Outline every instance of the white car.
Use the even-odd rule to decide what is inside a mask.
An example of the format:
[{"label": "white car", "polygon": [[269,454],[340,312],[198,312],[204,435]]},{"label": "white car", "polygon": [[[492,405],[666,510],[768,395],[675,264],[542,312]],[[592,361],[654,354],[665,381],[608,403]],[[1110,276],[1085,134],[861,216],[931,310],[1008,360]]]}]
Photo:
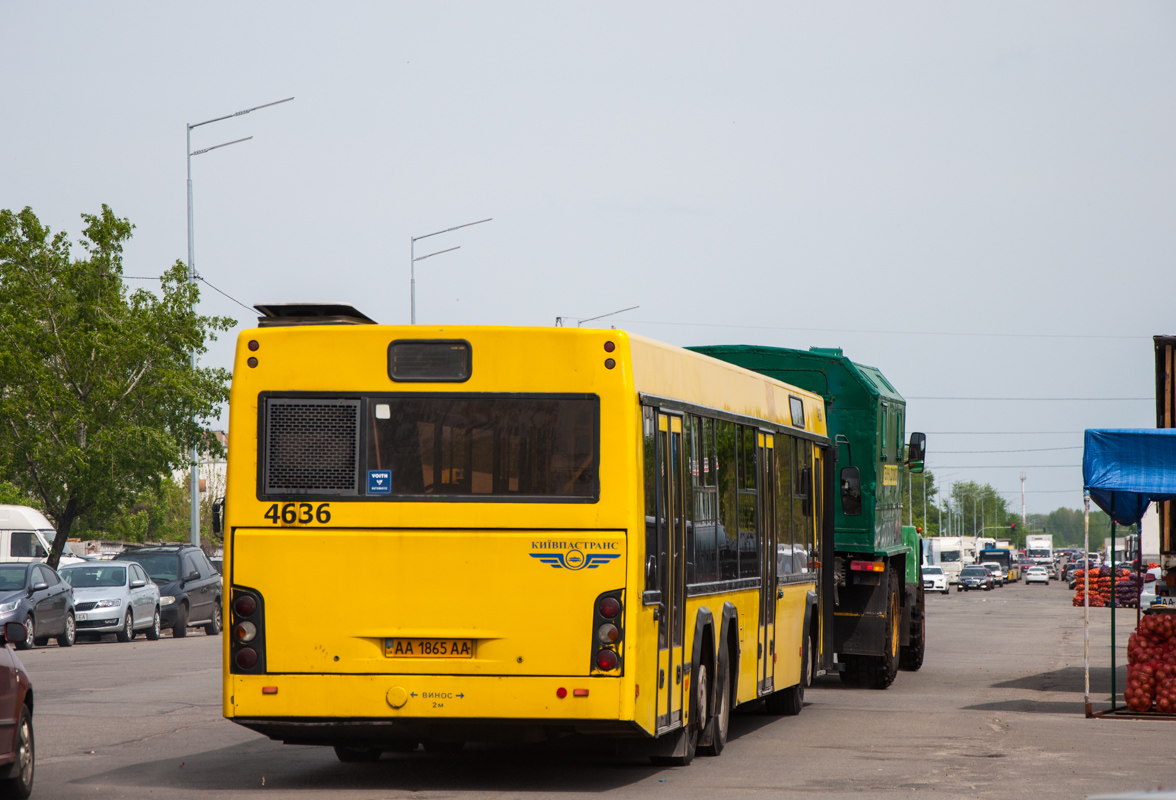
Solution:
[{"label": "white car", "polygon": [[1144,582],[1140,599],[1140,607],[1146,609],[1157,603],[1163,605],[1176,605],[1176,598],[1165,596],[1157,597],[1156,592],[1157,584],[1162,582],[1162,568],[1150,568],[1143,574]]},{"label": "white car", "polygon": [[1026,572],[1024,578],[1026,585],[1033,583],[1042,583],[1048,586],[1050,581],[1050,575],[1046,568],[1041,566],[1035,566],[1029,568]]},{"label": "white car", "polygon": [[922,570],[924,591],[931,592],[937,591],[946,594],[950,594],[950,588],[948,582],[948,578],[944,573],[941,567],[937,566],[924,566]]}]

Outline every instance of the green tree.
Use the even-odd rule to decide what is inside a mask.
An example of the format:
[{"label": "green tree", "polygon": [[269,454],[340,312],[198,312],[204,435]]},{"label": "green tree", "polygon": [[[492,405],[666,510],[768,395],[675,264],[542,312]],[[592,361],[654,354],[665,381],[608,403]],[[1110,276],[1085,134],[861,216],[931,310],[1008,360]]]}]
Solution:
[{"label": "green tree", "polygon": [[14,484],[5,480],[0,480],[0,505],[15,505],[30,506],[35,508],[39,507],[36,499]]},{"label": "green tree", "polygon": [[185,449],[205,441],[202,423],[212,418],[227,397],[228,371],[215,368],[190,369],[190,352],[205,353],[207,342],[234,323],[228,318],[197,315],[198,291],[179,260],[162,277],[159,295],[145,290],[129,291],[122,280],[122,253],[134,227],[103,204],[100,215],[83,214],[82,258],[72,258],[69,238],[42,225],[30,208],[0,211],[0,464],[7,464],[7,480],[35,498],[58,528],[48,562],[55,567],[76,520],[96,523],[109,518],[143,491],[159,487],[163,477],[186,463]]},{"label": "green tree", "polygon": [[[1084,514],[1082,510],[1062,507],[1046,514],[1030,514],[1028,520],[1031,533],[1040,532],[1053,534],[1055,547],[1066,546],[1082,546],[1084,539]],[[1090,545],[1092,550],[1102,548],[1110,534],[1110,517],[1105,513],[1092,505],[1090,516]],[[1135,526],[1118,526],[1116,533],[1117,538],[1136,532]]]},{"label": "green tree", "polygon": [[98,520],[82,519],[75,523],[74,533],[81,538],[104,538],[134,542],[157,541],[187,541],[189,534],[189,494],[186,486],[167,476],[134,497],[127,504],[104,519]]},{"label": "green tree", "polygon": [[[1019,515],[1010,513],[1008,502],[990,484],[981,484],[971,481],[953,483],[950,504],[954,511],[959,512],[962,525],[960,535],[971,536],[984,536],[992,538],[1015,538],[1023,542]],[[1018,522],[1018,529],[1015,535],[1010,527],[1013,522]]]}]

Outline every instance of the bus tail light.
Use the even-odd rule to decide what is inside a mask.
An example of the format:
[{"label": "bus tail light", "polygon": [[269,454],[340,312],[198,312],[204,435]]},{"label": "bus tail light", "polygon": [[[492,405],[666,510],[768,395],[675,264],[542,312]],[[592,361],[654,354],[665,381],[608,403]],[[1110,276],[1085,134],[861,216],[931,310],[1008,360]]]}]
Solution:
[{"label": "bus tail light", "polygon": [[615,675],[621,674],[622,657],[624,638],[624,616],[623,612],[624,590],[614,590],[600,594],[597,598],[593,610],[592,651],[590,671],[598,673],[603,672]]},{"label": "bus tail light", "polygon": [[253,589],[239,586],[232,586],[231,593],[230,611],[231,615],[230,660],[230,672],[234,674],[262,674],[266,672],[265,657],[264,602],[260,593]]},{"label": "bus tail light", "polygon": [[599,649],[596,654],[595,663],[596,668],[603,671],[611,671],[616,669],[619,665],[619,658],[614,650],[610,649]]},{"label": "bus tail light", "polygon": [[233,629],[233,637],[235,641],[243,643],[250,643],[256,636],[257,630],[255,625],[247,620],[236,624]]},{"label": "bus tail light", "polygon": [[256,610],[257,606],[256,600],[252,595],[239,595],[234,601],[233,606],[233,611],[238,617],[245,618],[251,617]]}]

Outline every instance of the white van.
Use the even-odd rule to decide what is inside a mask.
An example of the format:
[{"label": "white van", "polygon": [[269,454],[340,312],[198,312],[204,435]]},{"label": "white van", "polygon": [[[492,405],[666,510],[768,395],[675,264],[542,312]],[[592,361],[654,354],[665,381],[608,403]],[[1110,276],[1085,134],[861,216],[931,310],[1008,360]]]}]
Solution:
[{"label": "white van", "polygon": [[[27,506],[0,505],[0,562],[27,562],[44,560],[47,556],[56,533],[49,521],[38,511]],[[69,563],[81,563],[83,559],[75,557],[67,544],[60,561],[62,565]]]}]

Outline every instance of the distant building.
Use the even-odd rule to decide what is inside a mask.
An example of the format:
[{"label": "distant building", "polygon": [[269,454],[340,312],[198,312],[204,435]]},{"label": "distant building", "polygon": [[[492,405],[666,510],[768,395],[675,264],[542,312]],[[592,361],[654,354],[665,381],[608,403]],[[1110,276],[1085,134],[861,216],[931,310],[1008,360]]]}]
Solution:
[{"label": "distant building", "polygon": [[[199,490],[203,496],[211,491],[213,497],[223,497],[226,485],[227,463],[224,455],[214,460],[206,450],[200,454],[198,471],[200,484]],[[189,469],[185,469],[173,471],[173,478],[177,483],[186,488],[189,480]],[[210,435],[215,436],[227,456],[227,432],[220,430],[212,430]]]}]

